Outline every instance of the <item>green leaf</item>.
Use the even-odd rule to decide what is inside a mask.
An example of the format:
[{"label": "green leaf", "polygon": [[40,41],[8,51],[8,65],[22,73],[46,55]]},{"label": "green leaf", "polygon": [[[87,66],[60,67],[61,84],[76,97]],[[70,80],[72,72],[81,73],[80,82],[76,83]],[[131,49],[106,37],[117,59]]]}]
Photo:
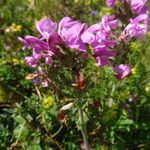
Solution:
[{"label": "green leaf", "polygon": [[42,150],[39,144],[34,144],[36,145],[28,146],[30,147],[26,150]]},{"label": "green leaf", "polygon": [[29,128],[28,130],[25,123],[24,123],[19,125],[15,128],[14,132],[14,136],[15,134],[16,139],[25,141],[29,133]]},{"label": "green leaf", "polygon": [[20,124],[24,123],[25,121],[25,120],[22,116],[18,115],[14,117],[14,120]]}]

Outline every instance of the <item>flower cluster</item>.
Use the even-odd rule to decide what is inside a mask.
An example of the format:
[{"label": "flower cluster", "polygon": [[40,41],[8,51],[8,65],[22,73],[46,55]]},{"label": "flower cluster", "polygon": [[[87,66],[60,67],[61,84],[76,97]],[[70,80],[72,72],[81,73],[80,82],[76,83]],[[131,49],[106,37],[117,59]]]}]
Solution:
[{"label": "flower cluster", "polygon": [[[105,66],[103,65],[108,65],[112,66],[114,73],[115,71],[117,79],[122,79],[129,75],[131,70],[130,66],[127,64],[122,64],[115,66],[111,63],[111,59],[117,57],[117,46],[122,42],[127,42],[135,38],[140,39],[144,37],[147,32],[148,24],[148,10],[146,6],[145,7],[146,0],[121,0],[121,4],[130,6],[133,18],[128,18],[129,21],[127,25],[122,23],[120,19],[115,14],[110,16],[103,16],[101,22],[91,25],[89,28],[86,23],[81,23],[78,21],[76,21],[69,17],[65,17],[60,21],[58,25],[54,22],[47,18],[37,22],[36,27],[37,31],[41,34],[40,38],[28,35],[23,38],[18,37],[20,41],[24,44],[23,49],[27,48],[27,47],[32,49],[32,55],[25,58],[26,63],[30,66],[35,67],[40,61],[44,59],[45,64],[51,65],[53,62],[53,57],[57,57],[61,56],[61,49],[72,49],[78,53],[82,53],[84,57],[88,57],[89,53],[87,49],[90,48],[92,49],[92,56],[95,60],[96,64],[100,67]],[[115,0],[106,0],[107,5],[110,7],[114,7],[116,3]],[[121,29],[118,34],[118,29]]]},{"label": "flower cluster", "polygon": [[[145,6],[145,2],[146,4],[147,0],[119,0],[123,5],[128,4],[131,6],[131,9],[133,13],[138,14],[146,13],[148,10],[149,9]],[[118,0],[106,0],[106,2],[107,6],[111,8],[115,6]]]},{"label": "flower cluster", "polygon": [[18,25],[14,23],[12,23],[12,25],[7,27],[5,30],[5,32],[21,32],[22,28],[22,26],[20,25]]}]

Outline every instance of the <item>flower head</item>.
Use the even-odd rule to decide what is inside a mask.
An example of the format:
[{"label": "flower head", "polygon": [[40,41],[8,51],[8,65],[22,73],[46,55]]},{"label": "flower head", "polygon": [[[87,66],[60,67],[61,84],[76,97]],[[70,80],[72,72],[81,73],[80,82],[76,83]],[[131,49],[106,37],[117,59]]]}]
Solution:
[{"label": "flower head", "polygon": [[65,17],[60,21],[59,25],[58,32],[61,37],[66,45],[67,47],[71,48],[84,52],[86,52],[86,49],[85,45],[81,39],[81,36],[84,31],[85,31],[86,27],[87,27],[85,23],[81,23],[77,21],[75,21],[71,18],[69,17]]},{"label": "flower head", "polygon": [[120,64],[120,65],[113,68],[113,70],[116,74],[116,77],[119,79],[123,79],[129,75],[131,71],[131,67],[127,64]]},{"label": "flower head", "polygon": [[123,37],[127,38],[131,38],[135,37],[140,39],[141,37],[142,39],[147,32],[148,30],[148,21],[149,19],[147,14],[142,14],[133,19],[130,19],[130,23],[127,25],[122,34],[123,36]]},{"label": "flower head", "polygon": [[109,61],[110,58],[115,56],[116,54],[116,52],[114,51],[110,51],[106,49],[101,49],[103,50],[100,50],[94,53],[96,54],[93,55],[96,61],[97,66],[100,66],[98,67],[103,66],[111,63]]},{"label": "flower head", "polygon": [[106,0],[106,3],[108,7],[114,7],[115,3],[115,0]]},{"label": "flower head", "polygon": [[7,27],[5,30],[5,32],[21,32],[22,28],[22,26],[20,25],[15,24],[17,23],[12,23],[12,25]]},{"label": "flower head", "polygon": [[50,36],[52,32],[54,32],[57,27],[57,24],[53,22],[49,19],[47,18],[42,19],[44,20],[39,21],[36,23],[36,27],[37,29],[44,39],[48,39]]},{"label": "flower head", "polygon": [[112,40],[111,39],[111,29],[115,29],[117,26],[117,20],[114,20],[114,16],[103,16],[102,21],[102,22],[95,24],[91,26],[82,34],[81,38],[84,43],[90,44],[93,48],[95,50],[102,47],[111,47],[116,45],[116,42]]},{"label": "flower head", "polygon": [[148,1],[146,0],[131,0],[131,7],[132,11],[138,14],[144,13],[148,10],[147,9],[145,5],[145,3]]},{"label": "flower head", "polygon": [[51,95],[45,95],[43,99],[43,102],[42,103],[44,108],[48,109],[54,105],[54,97]]},{"label": "flower head", "polygon": [[95,59],[98,66],[103,66],[107,64],[109,64],[109,58],[114,56],[116,55],[114,51],[109,51],[109,48],[115,47],[116,43],[117,42],[112,39],[112,29],[116,29],[118,24],[118,22],[115,18],[114,20],[114,16],[103,16],[102,21],[102,22],[95,24],[91,26],[82,34],[81,38],[83,42],[88,44],[92,47],[94,51],[94,55],[93,56]]},{"label": "flower head", "polygon": [[24,39],[20,37],[19,36],[18,40],[23,43],[24,47],[23,45],[23,49],[27,48],[26,47],[34,49],[37,53],[38,52],[42,50],[48,50],[48,44],[45,42],[33,36],[28,35],[24,37]]},{"label": "flower head", "polygon": [[23,38],[19,38],[19,42],[20,41],[24,44],[23,49],[27,47],[32,49],[32,56],[29,56],[25,57],[25,60],[26,64],[27,64],[32,67],[35,67],[39,60],[43,58],[45,59],[45,63],[47,64],[51,64],[52,63],[52,59],[51,58],[53,54],[53,52],[49,49],[48,45],[49,44],[33,36],[25,36],[23,40]]},{"label": "flower head", "polygon": [[[116,0],[106,0],[106,2],[107,6],[111,8],[115,6]],[[128,0],[119,0],[123,3]]]}]

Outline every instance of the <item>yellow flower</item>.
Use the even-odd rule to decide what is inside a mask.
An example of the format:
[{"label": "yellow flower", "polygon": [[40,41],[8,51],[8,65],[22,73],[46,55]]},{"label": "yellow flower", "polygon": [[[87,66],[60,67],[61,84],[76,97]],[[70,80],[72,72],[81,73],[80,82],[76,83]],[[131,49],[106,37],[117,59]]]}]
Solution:
[{"label": "yellow flower", "polygon": [[16,27],[16,31],[20,31],[19,32],[22,30],[22,26],[21,25],[17,25]]},{"label": "yellow flower", "polygon": [[134,66],[131,70],[131,72],[134,76],[136,73],[137,72],[135,67]]},{"label": "yellow flower", "polygon": [[5,30],[5,32],[20,32],[22,30],[22,26],[20,25],[18,25],[14,23],[12,23],[12,25],[7,27]]},{"label": "yellow flower", "polygon": [[43,99],[43,100],[42,104],[44,108],[48,109],[54,105],[54,97],[50,95],[45,95]]},{"label": "yellow flower", "polygon": [[19,64],[19,60],[15,58],[12,60],[14,65],[15,65]]}]

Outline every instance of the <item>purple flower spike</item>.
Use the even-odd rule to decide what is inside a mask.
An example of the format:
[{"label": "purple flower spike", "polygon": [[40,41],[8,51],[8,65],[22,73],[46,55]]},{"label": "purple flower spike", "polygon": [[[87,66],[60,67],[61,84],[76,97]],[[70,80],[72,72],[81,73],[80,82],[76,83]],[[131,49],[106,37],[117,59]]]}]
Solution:
[{"label": "purple flower spike", "polygon": [[97,66],[101,67],[105,65],[110,64],[109,59],[112,57],[116,56],[116,52],[114,51],[110,51],[105,49],[105,48],[103,49],[98,51],[93,55],[96,61]]},{"label": "purple flower spike", "polygon": [[114,20],[114,16],[105,16],[102,18],[102,22],[101,22],[97,24],[95,24],[90,27],[82,34],[81,38],[83,42],[88,44],[92,46],[94,50],[96,50],[100,48],[101,50],[101,47],[112,47],[116,45],[116,42],[112,40],[109,39],[113,39],[111,37],[111,29],[116,29],[118,25],[118,20]]},{"label": "purple flower spike", "polygon": [[46,18],[42,20],[37,22],[36,25],[36,27],[39,32],[43,37],[44,39],[48,39],[52,32],[55,31],[56,27],[57,29],[57,24],[51,21],[50,19]]},{"label": "purple flower spike", "polygon": [[112,8],[112,6],[113,8],[115,4],[115,0],[106,0],[106,2],[107,6]]},{"label": "purple flower spike", "polygon": [[27,42],[28,41],[20,37],[18,37],[18,39],[23,45],[22,49],[25,50],[27,46],[28,47],[31,45]]},{"label": "purple flower spike", "polygon": [[147,9],[145,6],[144,6],[147,1],[148,0],[131,0],[131,8],[133,12],[140,14],[148,10]]},{"label": "purple flower spike", "polygon": [[111,30],[112,29],[116,29],[118,25],[118,20],[114,18],[116,17],[112,15],[113,16],[103,16],[102,19],[102,26],[104,30],[104,31],[109,33]]},{"label": "purple flower spike", "polygon": [[86,48],[84,44],[81,39],[81,36],[83,32],[84,32],[87,27],[85,23],[80,23],[77,21],[75,21],[69,17],[65,17],[60,21],[59,25],[58,32],[60,36],[61,36],[63,40],[66,45],[67,46],[74,49],[84,52],[86,52]]},{"label": "purple flower spike", "polygon": [[20,42],[22,42],[24,44],[23,49],[27,48],[25,47],[31,48],[38,52],[40,52],[42,50],[48,50],[48,44],[45,42],[33,36],[30,36],[28,35],[23,38],[25,39],[21,38],[18,38]]},{"label": "purple flower spike", "polygon": [[56,55],[60,54],[59,53],[59,49],[57,48],[58,44],[60,47],[63,43],[62,39],[61,38],[57,32],[53,32],[50,36],[48,40],[49,50],[51,51]]},{"label": "purple flower spike", "polygon": [[148,21],[149,19],[147,14],[142,14],[138,16],[134,19],[130,19],[130,23],[128,24],[124,30],[122,36],[123,34],[123,37],[127,38],[131,38],[135,37],[140,39],[144,37],[148,30]]},{"label": "purple flower spike", "polygon": [[116,74],[117,79],[123,79],[129,75],[131,71],[131,67],[127,64],[120,64],[120,65],[113,68],[113,70]]},{"label": "purple flower spike", "polygon": [[29,57],[25,57],[25,60],[26,64],[32,67],[35,67],[39,59],[40,58],[35,58],[31,56],[27,56]]}]

